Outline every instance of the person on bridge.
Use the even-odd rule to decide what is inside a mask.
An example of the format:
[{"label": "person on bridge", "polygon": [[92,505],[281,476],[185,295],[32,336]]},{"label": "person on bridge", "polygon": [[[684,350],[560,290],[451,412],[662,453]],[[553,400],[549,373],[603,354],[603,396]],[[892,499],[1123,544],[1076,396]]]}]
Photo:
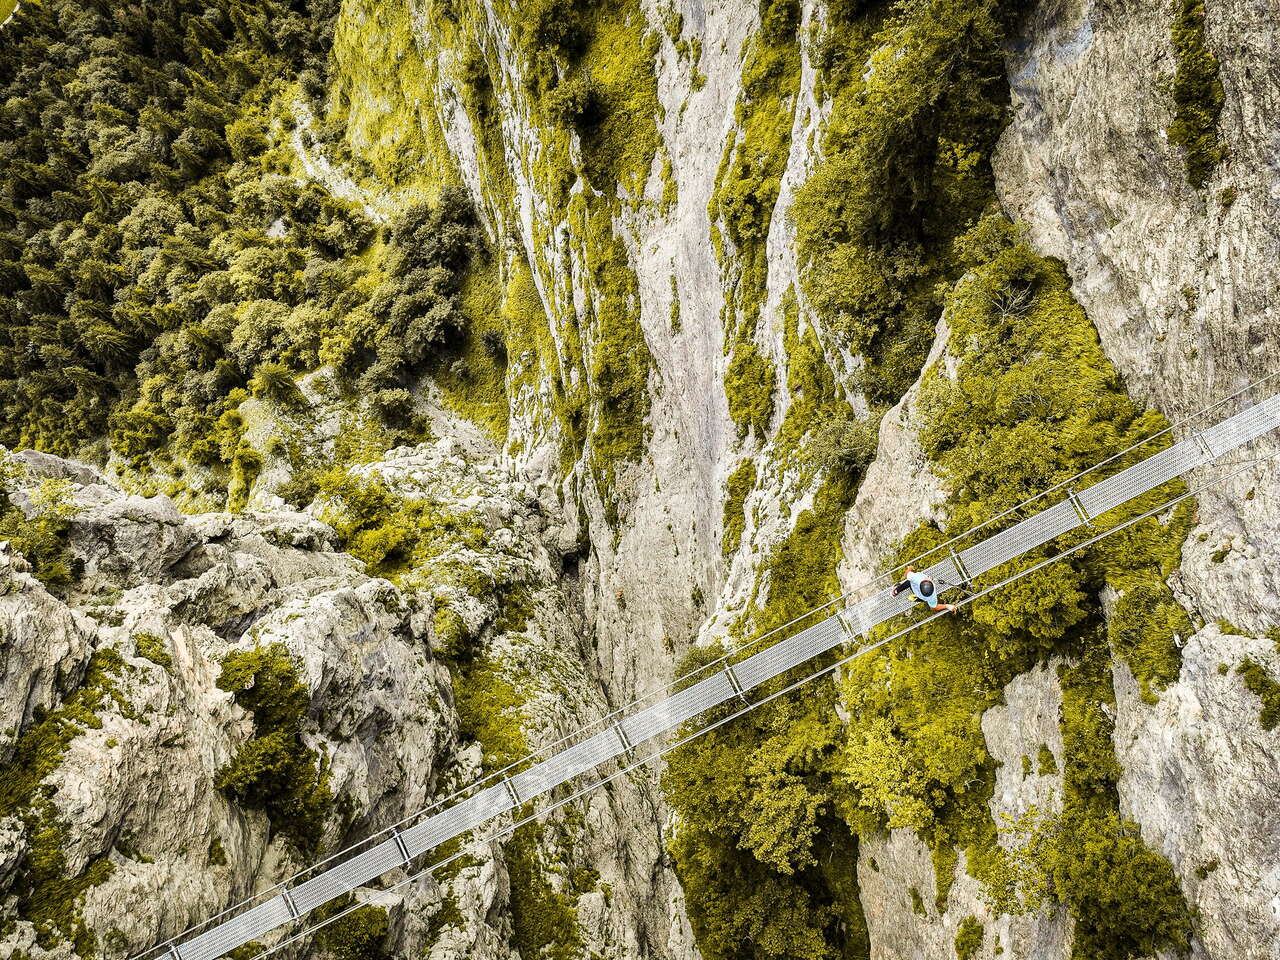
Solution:
[{"label": "person on bridge", "polygon": [[918,600],[930,606],[933,611],[948,612],[953,611],[957,608],[955,604],[946,604],[937,602],[937,589],[934,581],[923,574],[915,572],[914,567],[906,566],[906,579],[893,587],[892,593],[895,597],[909,588]]}]

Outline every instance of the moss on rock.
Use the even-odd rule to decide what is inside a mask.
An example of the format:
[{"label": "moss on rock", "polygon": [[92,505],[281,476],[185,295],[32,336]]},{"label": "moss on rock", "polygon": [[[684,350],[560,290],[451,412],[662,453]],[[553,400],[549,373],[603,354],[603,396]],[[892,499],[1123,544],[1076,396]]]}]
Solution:
[{"label": "moss on rock", "polygon": [[1176,0],[1172,39],[1176,60],[1173,82],[1174,118],[1167,131],[1170,141],[1184,148],[1187,179],[1195,188],[1203,187],[1212,171],[1226,154],[1218,135],[1218,120],[1225,101],[1224,91],[1219,75],[1219,62],[1206,43],[1205,0]]}]

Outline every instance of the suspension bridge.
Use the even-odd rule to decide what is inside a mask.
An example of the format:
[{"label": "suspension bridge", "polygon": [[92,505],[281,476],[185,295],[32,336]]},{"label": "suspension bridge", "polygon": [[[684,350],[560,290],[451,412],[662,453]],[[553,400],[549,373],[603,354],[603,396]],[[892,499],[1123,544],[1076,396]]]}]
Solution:
[{"label": "suspension bridge", "polygon": [[[661,694],[639,699],[351,847],[138,955],[131,960],[214,960],[281,927],[300,928],[261,950],[260,956],[299,941],[358,907],[351,905],[309,925],[305,918],[318,908],[392,873],[393,890],[415,881],[485,843],[500,838],[728,722],[889,643],[944,614],[936,613],[871,642],[873,631],[907,611],[915,603],[909,592],[894,597],[887,573],[861,588],[883,587],[859,600],[848,593],[676,680]],[[1142,450],[1254,389],[1274,373],[907,562],[939,558],[921,571],[949,591],[963,592],[960,608],[1002,587],[1251,469],[1254,462],[1223,464],[1224,457],[1280,426],[1280,392],[1201,429],[1186,429],[1188,435],[1126,466]],[[1108,526],[1110,512],[1199,468],[1215,465],[1237,468]],[[1062,551],[979,589],[975,579],[1084,526],[1092,535]],[[781,688],[764,694],[761,687],[815,658],[848,643],[854,651]],[[446,857],[429,864],[427,854],[451,840],[478,831],[488,823],[492,829]],[[976,540],[977,533],[1049,499],[1055,502],[985,539]],[[672,740],[667,735],[724,703],[736,707]],[[572,785],[551,801],[543,799],[566,783]]]}]

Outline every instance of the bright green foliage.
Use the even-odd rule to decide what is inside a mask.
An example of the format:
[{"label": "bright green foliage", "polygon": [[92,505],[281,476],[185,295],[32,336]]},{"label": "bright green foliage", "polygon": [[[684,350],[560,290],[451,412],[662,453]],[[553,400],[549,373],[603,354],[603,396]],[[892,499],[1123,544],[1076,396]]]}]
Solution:
[{"label": "bright green foliage", "polygon": [[869,362],[862,388],[874,399],[894,402],[915,378],[926,353],[937,311],[936,284],[959,276],[949,254],[949,242],[968,227],[995,195],[989,157],[1002,127],[1008,95],[1001,49],[1012,4],[991,0],[922,0],[898,5],[889,21],[880,27],[881,10],[853,4],[836,4],[819,57],[831,63],[836,94],[824,135],[823,160],[798,194],[792,210],[805,292],[829,329]]},{"label": "bright green foliage", "polygon": [[583,156],[583,175],[594,190],[612,198],[619,184],[635,198],[641,193],[660,143],[657,121],[660,109],[654,66],[659,39],[657,33],[649,30],[642,5],[634,0],[595,6],[582,0],[538,0],[520,10],[519,34],[535,95],[553,122],[572,127],[580,139]]},{"label": "bright green foliage", "polygon": [[[319,946],[334,960],[386,960],[390,956],[383,947],[390,929],[386,908],[365,904],[323,926],[316,937]],[[324,920],[352,906],[350,898],[342,898],[316,911],[316,921]]]},{"label": "bright green foliage", "polygon": [[[237,442],[244,427],[236,407],[251,394],[289,411],[304,426],[308,412],[296,379],[324,363],[333,366],[346,401],[363,401],[388,429],[387,446],[422,436],[407,388],[425,373],[449,372],[467,383],[493,366],[471,361],[461,292],[481,243],[466,191],[434,184],[430,202],[408,204],[386,229],[378,231],[362,209],[303,177],[289,140],[304,117],[301,146],[359,166],[342,139],[347,119],[370,132],[338,82],[333,117],[324,121],[324,72],[337,2],[304,0],[293,10],[268,3],[247,14],[231,5],[152,0],[124,19],[58,0],[30,19],[21,57],[1,58],[0,85],[7,88],[6,149],[25,174],[6,180],[0,233],[0,324],[9,347],[0,348],[0,404],[7,408],[2,442],[72,453],[81,442],[109,432],[112,447],[146,478],[151,466],[182,476],[186,460],[207,468],[189,497],[241,509],[262,462]],[[419,57],[396,63],[401,75],[422,69]],[[485,414],[505,420],[488,397]],[[20,74],[28,49],[36,68]],[[352,56],[345,32],[341,56]]]},{"label": "bright green foliage", "polygon": [[243,509],[248,499],[254,482],[261,471],[263,464],[262,456],[252,447],[242,441],[238,446],[232,458],[230,468],[230,482],[228,487],[227,504],[229,511],[237,512]]},{"label": "bright green foliage", "polygon": [[[957,243],[958,255],[972,271],[949,296],[952,343],[965,349],[954,381],[938,375],[927,376],[920,400],[928,423],[921,442],[962,496],[953,503],[948,531],[957,533],[1090,466],[1164,426],[1157,414],[1141,412],[1128,398],[1084,313],[1070,296],[1068,280],[1061,266],[1032,254],[1002,218],[989,216]],[[1117,649],[1144,683],[1166,683],[1177,677],[1179,657],[1174,637],[1190,635],[1190,623],[1163,582],[1177,563],[1190,520],[1185,504],[1166,526],[1153,517],[1103,542],[1086,556],[1031,575],[970,607],[973,620],[1009,640],[1026,630],[1044,650],[1086,616],[1085,596],[1100,575],[1130,597],[1119,602],[1111,630]],[[1104,522],[1115,522],[1144,511],[1183,489],[1174,482],[1112,512]],[[1002,568],[987,575],[992,581],[1008,574]],[[1150,444],[1135,456],[1148,456],[1158,447]]]},{"label": "bright green foliage", "polygon": [[[346,0],[335,25],[328,83],[330,123],[344,129],[353,148],[352,167],[376,187],[403,187],[434,198],[442,187],[456,179],[457,171],[446,145],[433,92],[440,79],[435,51],[421,49],[415,30],[414,9],[410,3],[373,0]],[[326,144],[332,150],[346,146],[341,142]]]},{"label": "bright green foliage", "polygon": [[80,686],[55,710],[37,719],[19,738],[10,761],[0,767],[0,818],[16,816],[24,826],[28,847],[9,892],[16,897],[17,916],[34,924],[39,945],[50,950],[63,940],[71,940],[79,956],[90,956],[96,947],[96,938],[79,913],[78,902],[87,889],[106,880],[114,868],[105,857],[93,859],[79,875],[69,875],[63,850],[67,831],[42,781],[59,766],[71,741],[87,729],[102,729],[101,712],[112,708],[128,717],[134,714],[115,682],[126,667],[118,651],[105,647],[93,653]]},{"label": "bright green foliage", "polygon": [[[776,436],[777,454],[784,465],[800,469],[806,477],[814,477],[824,466],[850,484],[850,496],[866,462],[857,450],[850,450],[851,456],[832,456],[834,443],[850,438],[848,434],[836,438],[828,432],[832,423],[846,424],[853,421],[853,414],[842,388],[837,382],[817,331],[811,326],[801,327],[798,304],[793,290],[789,290],[783,300],[784,320],[784,351],[787,362],[786,380],[790,403]],[[854,440],[855,447],[866,440]]]},{"label": "bright green foliage", "polygon": [[286,406],[298,406],[305,402],[304,397],[287,367],[278,363],[264,363],[258,367],[249,383],[249,391],[256,397],[273,401]]},{"label": "bright green foliage", "polygon": [[480,743],[484,749],[485,766],[489,769],[500,769],[525,757],[529,751],[522,727],[527,715],[523,712],[524,697],[512,682],[503,675],[498,664],[485,658],[463,665],[456,683],[456,705],[460,721],[459,734],[462,739]]},{"label": "bright green foliage", "polygon": [[822,420],[811,430],[805,453],[815,467],[854,473],[862,471],[875,457],[878,439],[879,417],[871,416],[861,420],[848,416],[837,416]]},{"label": "bright green foliage", "polygon": [[146,659],[166,669],[172,665],[172,657],[169,652],[167,643],[164,638],[148,633],[140,633],[133,636],[137,655]]},{"label": "bright green foliage", "polygon": [[86,728],[100,729],[103,724],[98,714],[112,702],[120,712],[127,712],[129,708],[114,680],[124,669],[124,660],[114,648],[105,647],[96,651],[91,658],[80,686],[66,699],[61,707],[42,717],[19,737],[12,759],[0,769],[0,818],[18,812],[34,801],[40,782],[60,764],[68,744]]},{"label": "bright green foliage", "polygon": [[773,549],[761,570],[768,587],[767,602],[755,616],[754,625],[757,630],[767,630],[793,620],[839,593],[835,570],[843,554],[840,545],[844,530],[845,513],[856,495],[857,479],[841,474],[830,474],[819,485],[810,508],[800,513],[790,534]]},{"label": "bright green foliage", "polygon": [[756,484],[757,474],[754,461],[747,459],[742,462],[729,477],[727,484],[727,492],[724,509],[722,549],[722,553],[727,559],[738,549],[745,527],[745,500]]},{"label": "bright green foliage", "polygon": [[1260,722],[1263,729],[1269,731],[1275,729],[1280,722],[1280,683],[1270,677],[1260,665],[1250,658],[1246,658],[1237,669],[1249,691],[1260,698],[1262,702]]},{"label": "bright green foliage", "polygon": [[[840,744],[840,726],[834,712],[834,689],[828,684],[777,700],[671,754],[662,787],[682,819],[671,846],[700,950],[707,958],[836,958],[865,954],[868,942],[855,877],[856,842],[836,813],[829,782]],[[821,482],[812,507],[800,514],[790,535],[772,550],[759,581],[767,586],[767,601],[756,601],[736,628],[764,631],[795,618],[835,593],[844,513],[857,487],[848,476],[836,474]],[[715,648],[696,649],[678,671],[680,675],[719,653]]]},{"label": "bright green foliage", "polygon": [[[230,318],[215,307],[260,300],[287,301],[289,281],[269,264],[287,251],[312,250],[326,257],[360,246],[370,227],[345,206],[262,168],[266,100],[279,77],[322,61],[333,5],[263,3],[246,10],[224,1],[148,0],[126,10],[53,0],[32,5],[0,35],[0,95],[6,174],[0,189],[0,321],[5,346],[0,351],[1,442],[66,452],[112,428],[129,457],[167,437],[176,420],[190,427],[243,375],[214,326]],[[271,242],[262,231],[280,215],[294,239]],[[180,360],[190,377],[180,385],[170,369]]]},{"label": "bright green foliage", "polygon": [[596,413],[590,439],[593,464],[596,468],[601,496],[610,504],[616,470],[624,462],[635,462],[643,455],[650,403],[649,376],[652,360],[639,320],[638,284],[622,239],[614,232],[609,211],[582,201],[575,203],[570,217],[586,240],[584,251],[586,262],[595,279],[599,295],[586,317],[592,328],[594,344],[589,367]]},{"label": "bright green foliage", "polygon": [[1167,950],[1186,950],[1192,930],[1190,912],[1169,862],[1143,844],[1137,826],[1119,819],[1116,786],[1120,771],[1111,739],[1111,722],[1100,706],[1115,703],[1105,658],[1092,654],[1075,667],[1061,671],[1066,755],[1064,812],[1045,850],[1043,864],[1054,895],[1068,903],[1077,926],[1072,960],[1126,960]]},{"label": "bright green foliage", "polygon": [[5,540],[27,560],[35,577],[52,591],[69,585],[74,578],[73,562],[68,553],[67,536],[71,521],[80,511],[73,498],[71,484],[65,479],[44,478],[30,500],[35,514],[29,519],[22,510],[11,504],[8,493],[14,478],[11,472],[0,466],[0,540]]},{"label": "bright green foliage", "polygon": [[1058,773],[1058,768],[1056,760],[1052,751],[1046,744],[1041,744],[1038,752],[1036,773],[1041,776],[1052,775]]},{"label": "bright green foliage", "polygon": [[1187,638],[1195,631],[1189,616],[1161,581],[1132,577],[1123,594],[1117,599],[1108,622],[1109,640],[1116,653],[1128,662],[1141,683],[1144,698],[1150,700],[1154,695],[1150,688],[1164,686],[1177,679],[1181,663],[1178,640]]},{"label": "bright green foliage", "polygon": [[539,856],[539,845],[544,833],[542,825],[530,823],[519,827],[502,847],[511,883],[511,913],[514,945],[522,958],[543,958],[547,960],[576,960],[584,955],[584,943],[570,895],[552,885],[548,878],[548,869]]},{"label": "bright green foliage", "polygon": [[[544,179],[551,204],[565,206],[570,237],[585,266],[591,287],[583,316],[572,306],[557,317],[560,350],[553,349],[554,361],[541,366],[543,378],[553,381],[556,411],[566,443],[561,465],[566,471],[589,448],[593,476],[611,522],[617,519],[620,504],[616,473],[623,464],[638,461],[644,452],[650,399],[649,374],[653,362],[639,322],[639,288],[624,239],[614,221],[623,202],[638,206],[662,141],[657,126],[660,110],[654,66],[660,36],[649,28],[639,0],[593,5],[580,0],[542,0],[519,8],[516,30],[536,108],[552,126],[534,166],[537,177]],[[576,155],[570,148],[570,128],[581,146]],[[538,263],[545,278],[555,274],[550,265]],[[587,386],[570,372],[587,376]],[[576,180],[582,192],[569,193]]]},{"label": "bright green foliage", "polygon": [[657,34],[647,30],[643,5],[633,0],[593,7],[596,22],[580,63],[590,71],[591,93],[588,109],[578,116],[576,128],[582,142],[586,179],[597,189],[611,194],[617,182],[634,195],[638,195],[647,179],[660,139],[657,127],[659,108],[654,63],[658,42]]},{"label": "bright green foliage", "polygon": [[[709,960],[783,958],[836,958],[866,952],[865,930],[854,877],[857,850],[852,837],[833,816],[823,776],[838,743],[839,724],[834,715],[832,687],[819,685],[804,696],[780,699],[671,753],[662,787],[681,817],[671,847],[687,901],[690,920],[702,954]],[[683,673],[720,653],[713,648],[695,650],[677,672]]]},{"label": "bright green foliage", "polygon": [[381,480],[361,478],[337,469],[321,473],[316,479],[318,492],[326,504],[321,517],[334,527],[345,550],[364,562],[372,575],[396,578],[406,570],[418,567],[460,545],[478,548],[483,544],[484,527],[464,511],[445,509],[430,500],[405,498],[393,493]]},{"label": "bright green foliage", "polygon": [[[1079,798],[1061,829],[1075,831],[1069,841],[1049,831],[1032,868],[1020,867],[997,847],[987,801],[994,775],[979,720],[1013,678],[1051,653],[1105,657],[1107,634],[1094,596],[1109,582],[1123,594],[1111,632],[1137,675],[1154,687],[1178,676],[1175,635],[1188,625],[1164,581],[1176,566],[1190,513],[1179,509],[1165,525],[1153,518],[967,607],[965,614],[932,622],[876,658],[857,661],[845,671],[844,698],[851,718],[836,779],[838,808],[857,833],[893,825],[912,827],[934,848],[941,910],[957,859],[953,848],[965,848],[968,866],[996,901],[1013,908],[1011,889],[1067,900],[1076,916],[1078,956],[1110,958],[1095,946],[1111,935],[1120,943],[1178,943],[1187,913],[1167,863],[1117,820],[1114,783],[1119,774],[1104,715],[1096,701],[1071,700],[1063,720],[1069,795]],[[1125,395],[1081,309],[1071,300],[1062,268],[1032,254],[1004,220],[989,217],[956,243],[956,257],[970,273],[948,296],[952,348],[958,355],[953,378],[929,372],[921,392],[922,444],[953,491],[942,531],[923,528],[901,545],[901,557],[910,556],[1019,502],[1163,426],[1161,418],[1140,412]],[[1070,862],[1072,850],[1095,836],[1119,837],[1114,860],[1082,857]],[[1182,488],[1174,483],[1116,511],[1116,520],[1141,512]],[[1022,558],[978,580],[991,583],[1040,557]],[[1143,905],[1140,911],[1113,905],[1119,888]],[[1051,769],[1041,750],[1039,769]]]},{"label": "bright green foliage", "polygon": [[1114,698],[1105,648],[1096,632],[1090,650],[1073,666],[1059,670],[1063,691],[1063,729],[1066,764],[1064,772],[1065,795],[1062,815],[1046,820],[1034,809],[1010,831],[1021,843],[1013,852],[1002,908],[1016,912],[1034,908],[1051,899],[1066,903],[1076,924],[1072,960],[1122,960],[1186,949],[1192,932],[1192,916],[1169,862],[1143,844],[1138,826],[1119,818],[1116,784],[1121,771],[1114,754],[1111,716],[1114,712]]},{"label": "bright green foliage", "polygon": [[1204,0],[1175,0],[1175,16],[1172,28],[1172,38],[1177,64],[1173,80],[1174,118],[1167,131],[1170,141],[1183,147],[1188,181],[1196,188],[1203,187],[1213,169],[1226,155],[1218,136],[1218,122],[1225,98],[1219,74],[1219,61],[1206,44]]},{"label": "bright green foliage", "polygon": [[508,343],[514,341],[508,317],[513,305],[503,301],[508,292],[498,281],[496,263],[483,251],[479,251],[472,258],[460,296],[464,324],[457,348],[446,348],[441,355],[441,366],[434,379],[450,406],[463,416],[484,428],[497,445],[504,443],[507,437],[509,406],[506,388],[508,357]]},{"label": "bright green foliage", "polygon": [[776,378],[773,362],[752,342],[744,341],[736,346],[724,378],[724,386],[730,414],[738,428],[739,435],[745,437],[752,429],[759,438],[765,437],[773,413]]},{"label": "bright green foliage", "polygon": [[[741,91],[735,111],[735,126],[730,134],[708,207],[713,239],[722,268],[732,289],[726,335],[735,355],[751,342],[757,325],[768,276],[766,241],[779,196],[781,179],[789,153],[800,78],[799,22],[801,5],[795,0],[760,0],[760,30],[748,41],[744,56]],[[733,244],[732,252],[723,247],[721,233]],[[741,430],[743,421],[735,416]]]},{"label": "bright green foliage", "polygon": [[254,715],[255,734],[215,776],[215,785],[242,805],[265,812],[271,821],[272,834],[284,834],[305,854],[312,854],[317,850],[332,802],[327,775],[316,751],[305,746],[301,738],[309,703],[309,693],[299,679],[297,666],[283,644],[274,644],[269,647],[229,653],[224,659],[217,683],[221,690],[233,693],[237,704]]},{"label": "bright green foliage", "polygon": [[954,942],[957,960],[972,960],[982,948],[984,933],[983,926],[975,915],[970,914],[962,919],[957,931]]}]

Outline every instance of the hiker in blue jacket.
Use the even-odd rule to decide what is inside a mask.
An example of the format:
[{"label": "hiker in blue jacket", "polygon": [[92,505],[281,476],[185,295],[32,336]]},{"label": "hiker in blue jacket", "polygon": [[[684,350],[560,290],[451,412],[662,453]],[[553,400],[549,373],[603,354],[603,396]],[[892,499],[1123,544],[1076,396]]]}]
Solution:
[{"label": "hiker in blue jacket", "polygon": [[937,587],[932,579],[921,573],[916,573],[913,566],[907,566],[906,571],[906,579],[895,585],[892,592],[895,597],[909,588],[918,600],[930,606],[932,610],[942,612],[950,612],[958,608],[955,604],[946,604],[937,602]]}]

